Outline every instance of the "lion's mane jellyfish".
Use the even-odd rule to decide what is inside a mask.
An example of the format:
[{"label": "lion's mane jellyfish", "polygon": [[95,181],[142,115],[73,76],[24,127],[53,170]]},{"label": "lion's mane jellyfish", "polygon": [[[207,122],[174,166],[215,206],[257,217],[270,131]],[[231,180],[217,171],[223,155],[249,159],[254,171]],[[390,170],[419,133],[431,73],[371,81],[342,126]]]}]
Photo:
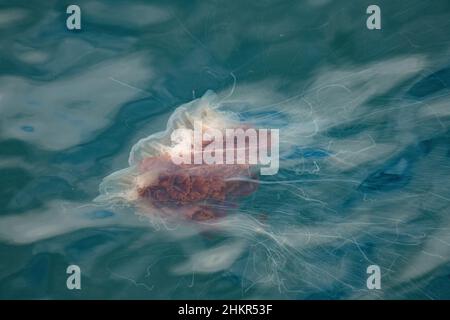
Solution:
[{"label": "lion's mane jellyfish", "polygon": [[[140,167],[141,172],[144,177],[144,182],[137,185],[137,192],[140,200],[149,205],[165,210],[178,210],[185,218],[196,220],[207,220],[224,215],[238,197],[249,195],[255,190],[256,184],[252,182],[234,181],[228,179],[236,177],[251,177],[252,175],[248,166],[244,165],[209,165],[205,164],[197,165],[174,165],[166,155],[159,157],[150,157],[145,159]],[[145,175],[150,172],[152,178],[146,181]],[[152,172],[159,172],[153,176]]]},{"label": "lion's mane jellyfish", "polygon": [[[198,221],[216,219],[224,216],[238,206],[238,199],[252,194],[257,188],[258,176],[253,165],[247,164],[202,164],[187,163],[175,164],[170,155],[174,148],[172,133],[177,129],[193,129],[195,121],[201,121],[204,128],[213,128],[224,132],[225,128],[246,128],[245,124],[240,122],[234,114],[217,110],[211,102],[212,95],[208,94],[201,98],[180,107],[170,117],[166,130],[152,135],[139,141],[132,149],[129,160],[129,167],[113,173],[105,178],[100,186],[100,194],[95,201],[113,204],[131,204],[135,206],[139,214],[148,216],[177,217]],[[192,149],[183,150],[193,158]],[[202,147],[207,146],[211,141],[202,141]]]}]

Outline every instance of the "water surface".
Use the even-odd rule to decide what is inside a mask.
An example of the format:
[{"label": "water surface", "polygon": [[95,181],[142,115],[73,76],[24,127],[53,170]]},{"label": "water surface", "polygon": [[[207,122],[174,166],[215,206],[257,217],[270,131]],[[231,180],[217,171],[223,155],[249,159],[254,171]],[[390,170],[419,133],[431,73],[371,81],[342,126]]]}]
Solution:
[{"label": "water surface", "polygon": [[[76,1],[82,12],[82,31],[69,31],[66,27],[66,3],[59,1],[1,1],[0,8],[0,298],[64,299],[93,298],[116,299],[228,298],[337,299],[360,298],[416,298],[435,299],[450,298],[449,126],[450,44],[450,3],[446,1],[378,1],[382,16],[382,30],[367,30],[366,25],[368,0],[348,2],[325,0],[287,1]],[[267,126],[279,128],[284,151],[279,174],[261,178],[259,191],[241,203],[229,220],[234,223],[226,233],[204,234],[180,224],[174,232],[134,215],[133,209],[93,205],[102,178],[126,166],[130,150],[138,140],[165,129],[167,120],[177,107],[203,95],[208,90],[213,90],[245,119],[265,119]],[[66,267],[71,264],[81,266],[82,290],[66,289]],[[369,290],[366,286],[368,265],[379,265],[382,273],[382,290]]]}]

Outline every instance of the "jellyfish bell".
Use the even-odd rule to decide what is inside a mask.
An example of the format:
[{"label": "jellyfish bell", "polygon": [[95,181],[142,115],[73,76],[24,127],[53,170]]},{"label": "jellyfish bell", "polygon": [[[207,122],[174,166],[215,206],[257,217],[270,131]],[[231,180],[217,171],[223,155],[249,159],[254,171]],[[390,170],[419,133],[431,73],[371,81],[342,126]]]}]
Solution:
[{"label": "jellyfish bell", "polygon": [[[252,194],[257,188],[258,175],[253,165],[245,163],[237,164],[193,162],[181,163],[174,162],[172,155],[176,152],[186,159],[192,160],[197,157],[194,146],[182,147],[173,138],[173,132],[181,130],[193,130],[198,121],[202,124],[201,133],[213,130],[224,133],[226,128],[239,128],[244,126],[233,113],[220,110],[214,102],[216,96],[208,92],[205,96],[178,108],[169,119],[166,130],[142,139],[132,148],[129,159],[129,167],[115,172],[103,179],[99,188],[100,194],[94,201],[112,204],[122,204],[135,206],[138,214],[148,216],[173,217],[199,221],[206,221],[222,217],[237,206],[237,199]],[[214,143],[214,139],[204,140],[200,138],[201,152],[211,144]],[[219,152],[220,147],[214,151]]]}]

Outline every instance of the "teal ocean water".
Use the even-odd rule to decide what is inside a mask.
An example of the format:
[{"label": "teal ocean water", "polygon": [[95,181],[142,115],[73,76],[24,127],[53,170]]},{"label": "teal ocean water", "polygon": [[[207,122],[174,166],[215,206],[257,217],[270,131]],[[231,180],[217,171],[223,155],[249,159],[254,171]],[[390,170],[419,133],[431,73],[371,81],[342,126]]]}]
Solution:
[{"label": "teal ocean water", "polygon": [[[39,299],[231,299],[450,299],[450,90],[450,2],[445,0],[427,1],[345,1],[319,0],[283,1],[105,1],[0,1],[0,299]],[[168,220],[142,216],[132,203],[94,202],[104,177],[128,167],[130,152],[139,140],[166,129],[168,119],[178,107],[201,97],[209,90],[214,92],[222,110],[234,112],[242,121],[280,130],[280,171],[274,176],[260,176],[258,190],[240,201],[216,224]],[[81,30],[66,29],[67,5],[76,3],[81,9]],[[381,30],[368,30],[366,8],[373,3],[381,8]],[[69,290],[66,285],[68,265],[81,267],[81,290]],[[381,273],[381,289],[367,288],[367,267],[377,265]]]}]

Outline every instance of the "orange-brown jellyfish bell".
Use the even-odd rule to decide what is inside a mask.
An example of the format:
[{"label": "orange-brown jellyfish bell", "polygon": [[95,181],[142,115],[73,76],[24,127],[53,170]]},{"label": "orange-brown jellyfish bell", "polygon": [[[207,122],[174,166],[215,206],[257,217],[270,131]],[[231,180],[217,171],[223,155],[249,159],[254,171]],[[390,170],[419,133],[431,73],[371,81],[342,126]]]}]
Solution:
[{"label": "orange-brown jellyfish bell", "polygon": [[[178,108],[169,119],[166,130],[152,135],[139,141],[132,149],[129,160],[129,167],[118,171],[104,178],[100,186],[100,194],[95,200],[101,202],[134,204],[139,214],[178,217],[199,221],[214,219],[223,216],[237,206],[238,198],[250,195],[257,189],[257,176],[254,166],[248,163],[230,163],[225,160],[227,151],[236,151],[236,145],[225,146],[225,140],[219,142],[212,139],[205,141],[201,134],[200,149],[195,149],[195,141],[189,140],[188,144],[181,145],[174,140],[174,132],[181,129],[188,133],[193,132],[199,122],[201,125],[201,133],[213,129],[217,133],[225,134],[225,130],[231,128],[242,128],[246,127],[234,114],[218,110],[213,103],[215,95],[208,93],[203,97]],[[200,163],[196,153],[203,153],[205,149],[213,143],[220,147],[213,151],[214,156],[220,154],[221,160],[216,163],[205,163],[200,155]],[[175,152],[181,154],[190,161],[186,163],[177,163],[172,156]]]}]

